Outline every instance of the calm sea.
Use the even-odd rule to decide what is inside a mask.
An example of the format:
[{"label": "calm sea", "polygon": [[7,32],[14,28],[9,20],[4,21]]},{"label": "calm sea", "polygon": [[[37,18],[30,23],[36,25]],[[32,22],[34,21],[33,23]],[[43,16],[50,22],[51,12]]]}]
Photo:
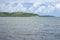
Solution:
[{"label": "calm sea", "polygon": [[54,17],[0,17],[0,40],[60,40],[60,18]]}]

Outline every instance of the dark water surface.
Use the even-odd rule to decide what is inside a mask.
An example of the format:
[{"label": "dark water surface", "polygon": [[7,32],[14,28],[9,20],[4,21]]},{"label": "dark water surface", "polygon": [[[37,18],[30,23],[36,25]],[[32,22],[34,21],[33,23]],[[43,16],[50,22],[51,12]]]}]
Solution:
[{"label": "dark water surface", "polygon": [[0,17],[0,40],[60,40],[60,18],[50,17]]}]

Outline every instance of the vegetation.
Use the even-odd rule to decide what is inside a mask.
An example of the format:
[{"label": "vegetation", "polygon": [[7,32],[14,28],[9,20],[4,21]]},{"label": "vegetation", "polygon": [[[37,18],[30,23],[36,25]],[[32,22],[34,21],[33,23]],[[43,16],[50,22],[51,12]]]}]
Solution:
[{"label": "vegetation", "polygon": [[34,16],[45,17],[53,17],[55,16],[45,15],[41,16],[41,15],[30,13],[18,12],[9,13],[7,12],[0,12],[0,17],[30,17]]},{"label": "vegetation", "polygon": [[56,16],[46,15],[43,15],[41,16],[38,17],[54,17]]},{"label": "vegetation", "polygon": [[10,13],[6,12],[0,12],[0,17],[29,17],[34,16],[38,16],[38,14],[29,13],[17,12]]}]

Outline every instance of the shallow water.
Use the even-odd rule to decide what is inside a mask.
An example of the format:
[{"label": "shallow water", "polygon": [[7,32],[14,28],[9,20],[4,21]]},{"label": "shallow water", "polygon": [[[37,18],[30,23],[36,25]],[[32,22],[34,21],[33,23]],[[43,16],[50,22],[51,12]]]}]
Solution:
[{"label": "shallow water", "polygon": [[0,40],[60,40],[60,18],[50,17],[0,17]]}]

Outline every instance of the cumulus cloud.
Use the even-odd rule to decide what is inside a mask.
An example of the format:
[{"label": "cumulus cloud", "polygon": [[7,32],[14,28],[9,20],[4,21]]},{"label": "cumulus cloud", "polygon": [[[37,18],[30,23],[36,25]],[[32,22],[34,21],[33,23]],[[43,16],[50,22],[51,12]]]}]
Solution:
[{"label": "cumulus cloud", "polygon": [[13,3],[9,4],[9,10],[10,12],[14,12],[15,10],[15,12],[20,11],[25,11],[26,7],[25,9],[22,4],[18,2],[13,2],[15,3],[11,2]]},{"label": "cumulus cloud", "polygon": [[50,14],[54,12],[55,8],[54,6],[48,5],[47,7],[45,6],[41,6],[37,9],[38,10],[34,12],[36,13],[43,14]]},{"label": "cumulus cloud", "polygon": [[8,8],[9,6],[3,3],[1,3],[0,6],[0,12],[7,12],[8,10]]},{"label": "cumulus cloud", "polygon": [[40,13],[44,11],[46,8],[45,6],[41,6],[37,9],[38,10],[34,12],[39,13]]},{"label": "cumulus cloud", "polygon": [[0,10],[4,12],[6,11],[7,12],[14,12],[21,11],[25,11],[25,9],[27,8],[23,7],[23,5],[19,2],[13,1],[15,2],[11,2],[7,4],[8,3],[1,3],[0,6]]},{"label": "cumulus cloud", "polygon": [[[32,12],[39,13],[43,12],[46,13],[50,13],[55,11],[55,7],[57,7],[58,6],[59,7],[60,7],[60,6],[59,6],[60,5],[60,3],[59,5],[58,5],[55,5],[60,2],[59,0],[39,0],[35,2],[34,1],[34,5],[28,9]],[[42,5],[43,4],[45,5]],[[40,6],[41,5],[43,6]]]},{"label": "cumulus cloud", "polygon": [[59,3],[54,6],[59,9],[60,9],[60,3]]},{"label": "cumulus cloud", "polygon": [[[17,12],[18,10],[18,12],[22,11],[27,12],[31,12],[40,14],[44,13],[42,14],[50,14],[56,12],[54,11],[59,12],[60,10],[60,0],[0,0],[0,12],[3,12],[1,11],[6,12],[4,11],[9,12]],[[28,8],[26,8],[28,7],[23,5],[26,5],[22,3],[29,3],[28,6],[31,2],[33,5]]]},{"label": "cumulus cloud", "polygon": [[58,3],[55,5],[55,10],[54,12],[57,16],[57,14],[60,15],[60,3]]}]

